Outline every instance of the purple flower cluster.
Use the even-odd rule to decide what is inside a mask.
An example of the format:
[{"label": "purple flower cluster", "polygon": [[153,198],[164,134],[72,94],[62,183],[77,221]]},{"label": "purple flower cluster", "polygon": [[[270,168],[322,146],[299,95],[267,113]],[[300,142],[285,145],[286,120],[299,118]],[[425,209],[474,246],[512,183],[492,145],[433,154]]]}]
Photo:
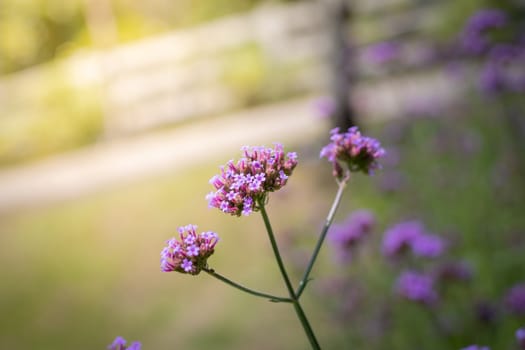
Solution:
[{"label": "purple flower cluster", "polygon": [[166,272],[175,271],[195,275],[199,274],[201,270],[207,266],[207,260],[214,252],[214,248],[219,239],[216,233],[209,231],[196,234],[196,225],[187,225],[178,229],[180,241],[175,238],[175,237],[167,241],[167,246],[161,251],[161,271]]},{"label": "purple flower cluster", "polygon": [[510,312],[516,315],[525,315],[525,283],[521,283],[514,286],[506,293],[504,300],[505,305]]},{"label": "purple flower cluster", "polygon": [[445,243],[443,239],[435,235],[427,233],[422,224],[418,221],[406,221],[397,224],[387,230],[384,235],[382,246],[383,254],[388,257],[396,257],[401,255],[410,248],[414,255],[421,257],[430,258],[439,257],[445,250]]},{"label": "purple flower cluster", "polygon": [[346,262],[350,260],[352,250],[364,237],[370,233],[375,223],[375,217],[369,210],[359,210],[354,212],[340,225],[335,224],[333,225],[329,239],[336,251],[338,260],[341,262]]},{"label": "purple flower cluster", "polygon": [[127,347],[126,348],[126,343],[127,343],[125,339],[119,336],[117,336],[111,345],[107,346],[109,350],[140,350],[141,348],[141,343],[136,341],[132,343]]},{"label": "purple flower cluster", "polygon": [[396,290],[399,295],[411,301],[420,302],[427,305],[431,305],[437,301],[438,296],[434,288],[434,281],[432,277],[413,271],[404,271],[399,277],[396,284]]},{"label": "purple flower cluster", "polygon": [[473,14],[469,19],[462,33],[461,43],[464,51],[471,54],[480,54],[486,51],[490,47],[490,42],[487,36],[487,31],[504,26],[507,22],[507,17],[503,11],[496,9],[482,9]]},{"label": "purple flower cluster", "polygon": [[525,327],[518,329],[515,334],[516,335],[516,339],[520,348],[521,349],[525,349]]},{"label": "purple flower cluster", "polygon": [[349,170],[357,172],[361,171],[367,174],[373,174],[373,171],[379,167],[377,160],[385,155],[385,151],[377,140],[366,136],[362,136],[358,127],[350,127],[346,133],[339,133],[339,128],[335,128],[330,131],[330,140],[332,141],[321,150],[320,156],[325,157],[333,164],[334,176],[341,178],[343,175],[343,170],[340,163],[346,164]]},{"label": "purple flower cluster", "polygon": [[231,159],[226,165],[221,167],[221,174],[214,176],[210,181],[217,191],[209,193],[206,197],[209,203],[209,207],[215,207],[226,213],[237,216],[246,215],[258,210],[257,201],[264,198],[268,192],[276,191],[283,187],[297,164],[297,156],[296,152],[290,152],[285,155],[281,144],[276,143],[273,148],[243,146],[244,157],[235,163]]},{"label": "purple flower cluster", "polygon": [[508,21],[507,15],[503,11],[496,9],[484,9],[475,13],[467,22],[461,34],[461,42],[463,51],[469,54],[480,55],[484,59],[478,83],[480,90],[489,94],[494,94],[504,92],[525,92],[525,43],[523,37],[515,37],[505,42],[492,40],[489,36],[491,30],[504,27],[507,28],[513,24]]}]

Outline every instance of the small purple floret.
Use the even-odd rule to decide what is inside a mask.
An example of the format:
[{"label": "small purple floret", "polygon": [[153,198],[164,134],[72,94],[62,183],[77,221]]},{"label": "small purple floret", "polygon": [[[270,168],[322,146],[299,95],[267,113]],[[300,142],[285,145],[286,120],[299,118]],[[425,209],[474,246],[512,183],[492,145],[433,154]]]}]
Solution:
[{"label": "small purple floret", "polygon": [[199,274],[201,270],[207,266],[207,259],[214,253],[214,249],[219,239],[217,234],[210,231],[197,234],[195,225],[182,226],[178,228],[179,235],[179,239],[173,238],[167,241],[167,246],[161,251],[161,271],[166,272],[175,271],[195,275]]}]

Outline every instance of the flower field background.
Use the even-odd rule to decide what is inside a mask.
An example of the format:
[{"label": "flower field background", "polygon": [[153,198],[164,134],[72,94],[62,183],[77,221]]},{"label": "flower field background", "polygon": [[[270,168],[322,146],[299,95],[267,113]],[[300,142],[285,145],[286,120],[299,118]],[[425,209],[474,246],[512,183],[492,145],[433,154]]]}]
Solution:
[{"label": "flower field background", "polygon": [[[269,199],[266,208],[294,286],[301,279],[334,197],[342,170],[321,157],[337,152],[326,146],[341,103],[330,86],[344,71],[334,71],[331,25],[339,20],[332,12],[321,16],[322,2],[203,1],[200,7],[189,1],[170,2],[155,0],[149,8],[134,0],[111,2],[115,14],[96,1],[71,2],[68,8],[53,0],[9,1],[0,17],[0,57],[0,312],[0,349],[20,350],[105,349],[117,336],[142,343],[143,349],[307,349],[308,343],[290,307],[241,293],[202,273],[195,276],[160,271],[200,272],[213,270],[242,284],[275,296],[286,296],[260,216],[247,214],[260,210],[251,200]],[[479,1],[357,1],[354,15],[345,19],[353,55],[344,96],[362,133],[379,141],[386,152],[372,176],[353,173],[301,301],[323,349],[464,349],[473,343],[495,350],[525,349],[525,98],[525,44],[523,36],[525,9],[517,2]],[[220,165],[241,154],[241,145],[275,147],[274,142],[282,143],[291,162],[271,181],[284,187],[267,197],[261,179],[253,191],[236,193],[246,197],[242,208],[224,193],[217,177]],[[197,269],[173,259],[174,240],[168,253],[159,254],[178,227],[195,223],[212,251],[200,256],[190,244]],[[354,170],[366,171],[375,157],[354,164]],[[40,30],[50,40],[37,40]],[[112,64],[98,66],[102,57]]]}]

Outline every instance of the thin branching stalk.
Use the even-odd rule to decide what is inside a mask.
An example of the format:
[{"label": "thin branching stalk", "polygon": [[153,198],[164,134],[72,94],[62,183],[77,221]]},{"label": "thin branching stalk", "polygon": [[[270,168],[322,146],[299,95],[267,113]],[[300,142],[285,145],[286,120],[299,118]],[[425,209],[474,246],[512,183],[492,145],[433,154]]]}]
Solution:
[{"label": "thin branching stalk", "polygon": [[303,292],[308,282],[308,279],[314,264],[316,260],[329,228],[331,225],[338,207],[341,201],[342,196],[349,178],[348,176],[338,182],[339,187],[335,198],[324,225],[314,250],[308,264],[303,276],[295,293],[298,300]]},{"label": "thin branching stalk", "polygon": [[274,254],[282,276],[287,288],[290,297],[294,306],[295,311],[301,323],[311,345],[314,350],[321,349],[313,331],[297,297],[296,296],[294,290],[284,266],[269,219],[264,206],[264,200],[259,200],[257,204],[259,208],[268,234]]},{"label": "thin branching stalk", "polygon": [[206,272],[210,275],[231,286],[247,293],[260,297],[268,299],[273,302],[282,302],[291,303],[294,301],[289,298],[279,297],[264,293],[253,290],[249,288],[243,286],[223,276],[216,272],[212,269],[206,268],[201,269]]}]

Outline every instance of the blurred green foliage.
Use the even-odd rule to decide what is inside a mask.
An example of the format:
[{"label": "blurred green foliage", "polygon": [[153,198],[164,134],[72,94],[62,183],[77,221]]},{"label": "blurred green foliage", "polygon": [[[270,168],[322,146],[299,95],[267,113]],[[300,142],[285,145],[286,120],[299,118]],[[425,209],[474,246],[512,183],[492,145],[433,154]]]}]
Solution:
[{"label": "blurred green foliage", "polygon": [[223,71],[221,79],[225,87],[231,90],[239,101],[242,107],[246,107],[274,101],[295,96],[304,92],[304,88],[301,84],[300,76],[316,65],[312,59],[304,59],[291,62],[272,60],[257,43],[253,42],[221,53],[217,58],[221,63],[223,67]]},{"label": "blurred green foliage", "polygon": [[16,71],[69,54],[79,49],[93,44],[87,24],[86,13],[91,6],[95,10],[103,5],[108,6],[115,23],[119,42],[134,40],[169,30],[191,26],[223,16],[248,10],[263,1],[259,0],[208,0],[202,1],[180,0],[173,1],[165,0],[154,0],[146,2],[138,0],[71,0],[66,2],[58,0],[3,0],[0,4],[0,75]]},{"label": "blurred green foliage", "polygon": [[232,90],[239,100],[243,101],[244,106],[248,106],[256,102],[263,91],[265,86],[264,82],[269,72],[269,63],[263,51],[256,43],[251,43],[225,52],[220,59],[224,67],[222,79],[225,85]]},{"label": "blurred green foliage", "polygon": [[10,164],[75,148],[92,143],[100,137],[103,127],[103,123],[100,99],[94,86],[75,87],[68,83],[61,66],[57,65],[41,73],[38,77],[32,76],[32,84],[6,82],[5,88],[9,89],[8,94],[11,98],[3,100],[3,107],[0,111],[0,165]]}]

